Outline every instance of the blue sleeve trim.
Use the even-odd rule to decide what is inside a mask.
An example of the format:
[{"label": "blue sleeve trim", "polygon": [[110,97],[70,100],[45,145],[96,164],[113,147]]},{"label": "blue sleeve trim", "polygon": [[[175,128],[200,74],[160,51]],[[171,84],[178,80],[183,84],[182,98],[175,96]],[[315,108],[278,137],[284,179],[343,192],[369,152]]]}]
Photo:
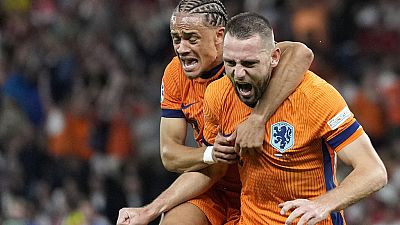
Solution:
[{"label": "blue sleeve trim", "polygon": [[329,191],[335,188],[336,186],[334,182],[334,178],[332,169],[333,167],[331,157],[327,146],[324,142],[322,145],[323,162],[324,168],[324,177],[325,181],[326,191]]},{"label": "blue sleeve trim", "polygon": [[[322,147],[324,171],[324,175],[326,191],[329,191],[335,188],[336,186],[334,181],[333,168],[332,162],[327,145],[324,143],[322,143]],[[344,219],[341,214],[340,212],[332,212],[330,215],[333,225],[343,225],[344,223]]]},{"label": "blue sleeve trim", "polygon": [[202,142],[207,146],[212,146],[212,144],[208,143],[205,139],[203,135],[202,140]]},{"label": "blue sleeve trim", "polygon": [[341,213],[339,212],[334,212],[330,214],[332,221],[333,225],[344,225],[344,219]]},{"label": "blue sleeve trim", "polygon": [[184,113],[180,110],[166,109],[162,109],[161,112],[161,117],[170,118],[185,118],[185,117]]},{"label": "blue sleeve trim", "polygon": [[350,137],[353,133],[357,131],[357,130],[360,126],[360,125],[356,120],[354,123],[338,135],[332,139],[333,140],[328,141],[329,146],[334,149],[337,147]]}]

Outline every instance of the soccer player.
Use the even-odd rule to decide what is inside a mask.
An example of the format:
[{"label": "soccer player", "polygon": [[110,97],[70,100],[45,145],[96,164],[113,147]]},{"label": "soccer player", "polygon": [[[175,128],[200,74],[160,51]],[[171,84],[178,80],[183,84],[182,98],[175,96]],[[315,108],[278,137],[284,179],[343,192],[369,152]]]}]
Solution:
[{"label": "soccer player", "polygon": [[[241,217],[236,214],[227,224],[293,224],[345,224],[342,210],[384,186],[387,182],[387,175],[385,167],[371,144],[369,139],[348,108],[344,100],[333,87],[312,72],[307,72],[304,80],[292,95],[287,98],[265,125],[267,131],[265,135],[264,150],[258,155],[243,153],[238,165],[243,186],[241,193]],[[211,144],[215,139],[214,148],[231,141],[235,135],[235,126],[247,118],[263,94],[266,84],[270,84],[271,70],[279,64],[281,51],[274,43],[272,30],[267,20],[259,15],[246,13],[233,17],[227,27],[224,48],[224,61],[228,76],[222,78],[210,84],[206,91],[204,101],[205,126],[204,139]],[[227,164],[217,163],[200,172],[188,172],[180,176],[174,184],[162,194],[164,207],[169,208],[190,198],[194,195],[203,192],[224,175],[228,168]],[[336,156],[354,169],[339,185],[335,179]],[[232,148],[218,148],[228,150],[225,154],[231,154],[236,149]]]},{"label": "soccer player", "polygon": [[[260,155],[242,154],[238,166],[242,183],[241,200],[241,215],[234,224],[317,224],[331,225],[345,224],[342,210],[383,187],[387,182],[387,173],[384,165],[374,149],[367,135],[356,120],[341,96],[332,86],[309,70],[300,85],[283,103],[265,125],[264,149]],[[275,43],[272,29],[266,19],[256,14],[244,13],[232,18],[226,28],[223,57],[227,76],[209,85],[205,93],[204,108],[205,122],[204,139],[211,144],[220,131],[223,136],[229,136],[226,141],[234,139],[236,126],[248,117],[270,81],[272,69],[279,65],[280,50]],[[336,157],[354,168],[350,173],[339,185],[336,179]],[[226,170],[226,165],[218,165],[219,169]]]},{"label": "soccer player", "polygon": [[[203,98],[206,87],[212,82],[224,76],[224,70],[222,56],[223,41],[227,15],[225,8],[219,0],[183,0],[177,6],[172,16],[170,25],[174,48],[177,55],[169,64],[166,69],[162,80],[161,95],[162,118],[160,124],[160,148],[163,164],[169,171],[183,172],[200,170],[217,161],[232,161],[231,155],[227,158],[215,156],[213,149],[202,145],[202,137],[204,124],[203,111]],[[278,44],[284,52],[281,66],[274,69],[271,87],[267,89],[259,104],[255,107],[254,112],[245,123],[238,126],[237,148],[243,151],[261,151],[264,132],[264,123],[289,94],[294,90],[304,77],[304,73],[309,67],[313,59],[313,53],[302,43],[285,42]],[[231,211],[238,211],[240,204],[239,195],[241,187],[236,166],[232,166],[232,171],[207,193],[190,202],[179,205],[165,215],[164,223],[176,224],[178,222],[185,224],[220,224],[227,220]],[[171,208],[165,207],[151,207],[158,204],[160,198],[158,198],[149,206],[137,209],[121,209],[117,224],[145,224]],[[199,147],[193,148],[184,145],[186,137],[186,127],[188,123],[192,125],[195,139],[199,143]],[[188,215],[183,218],[181,215]]]}]

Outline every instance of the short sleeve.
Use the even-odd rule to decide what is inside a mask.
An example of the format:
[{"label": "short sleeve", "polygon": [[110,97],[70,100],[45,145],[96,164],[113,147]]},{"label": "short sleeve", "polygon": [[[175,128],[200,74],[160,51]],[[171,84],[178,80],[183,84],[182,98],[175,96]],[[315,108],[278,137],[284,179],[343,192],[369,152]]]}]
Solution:
[{"label": "short sleeve", "polygon": [[181,88],[179,77],[181,70],[179,62],[175,57],[168,65],[165,70],[162,80],[161,87],[161,96],[160,100],[161,104],[161,116],[168,118],[183,118],[185,117],[181,109],[182,97],[180,88]]},{"label": "short sleeve", "polygon": [[337,152],[360,136],[363,132],[361,125],[356,120],[353,113],[350,110],[340,93],[329,84],[323,81],[318,87],[311,98],[309,110],[309,118],[318,118],[310,121],[317,130],[317,131],[329,146]]}]

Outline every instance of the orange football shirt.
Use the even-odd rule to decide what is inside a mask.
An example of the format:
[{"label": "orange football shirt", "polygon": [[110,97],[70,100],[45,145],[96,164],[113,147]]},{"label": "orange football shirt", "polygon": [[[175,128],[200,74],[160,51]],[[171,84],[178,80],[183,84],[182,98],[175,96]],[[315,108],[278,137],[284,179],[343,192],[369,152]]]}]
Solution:
[{"label": "orange football shirt", "polygon": [[[264,150],[261,155],[252,156],[244,155],[238,165],[242,184],[241,199],[241,215],[236,224],[284,224],[289,214],[282,216],[278,204],[287,201],[301,198],[312,199],[317,197],[334,188],[337,184],[335,172],[336,166],[336,153],[361,135],[363,130],[350,111],[341,95],[329,84],[311,72],[307,72],[304,80],[296,90],[288,97],[267,122],[265,128]],[[224,77],[210,84],[205,93],[204,105],[205,125],[204,135],[205,141],[212,143],[219,129],[225,135],[231,134],[239,123],[246,119],[251,112],[251,108],[240,101],[228,77]],[[332,225],[345,224],[342,212],[333,212],[330,217],[318,224]]]},{"label": "orange football shirt", "polygon": [[[222,64],[205,74],[208,79],[197,78],[191,80],[186,77],[179,61],[178,57],[174,57],[166,68],[162,79],[161,92],[161,116],[165,118],[185,118],[187,122],[192,125],[194,132],[194,136],[199,145],[203,144],[204,115],[203,110],[204,94],[207,87],[210,83],[224,76],[224,68]],[[233,218],[238,214],[240,206],[240,193],[241,185],[237,166],[233,165],[222,179],[214,185],[212,189],[200,196],[189,201],[203,211],[211,223],[217,225],[222,224],[231,218]]]},{"label": "orange football shirt", "polygon": [[204,93],[208,84],[224,75],[224,68],[222,64],[210,71],[209,79],[196,78],[191,80],[186,77],[179,61],[178,57],[174,57],[165,69],[161,86],[161,116],[167,118],[185,118],[188,123],[193,127],[195,140],[200,144],[201,144],[204,125],[203,106]]}]

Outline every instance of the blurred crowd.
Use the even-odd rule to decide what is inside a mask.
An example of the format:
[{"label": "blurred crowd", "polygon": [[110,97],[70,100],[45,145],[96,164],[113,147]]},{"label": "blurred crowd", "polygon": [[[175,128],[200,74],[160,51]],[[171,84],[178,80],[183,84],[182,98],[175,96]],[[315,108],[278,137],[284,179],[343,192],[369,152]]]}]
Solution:
[{"label": "blurred crowd", "polygon": [[[159,106],[161,78],[165,67],[174,54],[169,33],[169,19],[177,0],[0,0],[0,225],[102,225],[115,224],[119,208],[141,206],[151,201],[178,176],[164,169],[159,157]],[[314,51],[315,59],[311,69],[334,85],[342,94],[371,139],[388,170],[389,184],[371,197],[349,208],[346,213],[348,224],[357,225],[400,225],[400,119],[400,1],[396,0],[285,0],[225,0],[229,15],[244,11],[259,12],[271,20],[277,41],[288,40],[303,41]],[[349,168],[340,164],[339,175],[347,174]]]}]

